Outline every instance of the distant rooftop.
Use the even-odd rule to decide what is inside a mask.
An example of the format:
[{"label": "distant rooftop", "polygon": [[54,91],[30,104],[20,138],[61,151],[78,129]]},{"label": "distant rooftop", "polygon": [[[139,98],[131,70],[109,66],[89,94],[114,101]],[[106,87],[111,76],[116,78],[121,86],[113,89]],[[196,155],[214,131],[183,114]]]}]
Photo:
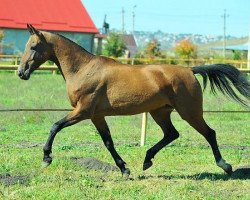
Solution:
[{"label": "distant rooftop", "polygon": [[73,32],[94,33],[98,33],[97,29],[84,6],[80,0],[40,0],[42,1],[34,0],[0,0],[0,28],[5,28],[26,29],[26,24],[29,23],[35,26],[36,28],[44,30],[63,31]]},{"label": "distant rooftop", "polygon": [[128,51],[130,52],[130,57],[134,57],[136,55],[137,51],[137,45],[135,40],[134,35],[130,34],[128,35],[124,34],[123,37],[124,41]]}]

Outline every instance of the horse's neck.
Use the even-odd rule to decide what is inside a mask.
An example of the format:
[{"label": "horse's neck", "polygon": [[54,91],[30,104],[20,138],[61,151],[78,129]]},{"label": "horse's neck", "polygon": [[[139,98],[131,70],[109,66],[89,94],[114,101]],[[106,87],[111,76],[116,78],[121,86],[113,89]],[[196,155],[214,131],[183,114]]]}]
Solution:
[{"label": "horse's neck", "polygon": [[71,41],[64,38],[58,35],[51,34],[50,38],[51,42],[53,45],[54,54],[52,59],[58,67],[62,74],[64,78],[64,79],[68,79],[69,77],[73,77],[78,71],[80,67],[84,67],[93,57],[94,56],[76,44]]}]

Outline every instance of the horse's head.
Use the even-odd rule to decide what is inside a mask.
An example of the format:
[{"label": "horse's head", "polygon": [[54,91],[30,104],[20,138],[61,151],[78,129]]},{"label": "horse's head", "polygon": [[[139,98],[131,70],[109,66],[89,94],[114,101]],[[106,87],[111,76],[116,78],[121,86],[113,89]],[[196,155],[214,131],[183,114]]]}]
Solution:
[{"label": "horse's head", "polygon": [[28,31],[30,32],[30,37],[26,45],[25,50],[21,59],[21,61],[20,65],[18,69],[18,74],[21,79],[28,80],[30,76],[30,74],[42,64],[50,58],[52,53],[52,49],[49,44],[46,40],[42,32],[39,31],[29,24],[27,24]]}]

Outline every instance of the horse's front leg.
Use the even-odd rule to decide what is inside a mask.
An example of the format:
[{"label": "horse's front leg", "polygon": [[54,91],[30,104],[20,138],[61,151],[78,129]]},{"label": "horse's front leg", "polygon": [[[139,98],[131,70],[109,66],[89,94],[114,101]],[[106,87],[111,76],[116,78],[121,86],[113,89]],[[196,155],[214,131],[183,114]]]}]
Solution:
[{"label": "horse's front leg", "polygon": [[126,163],[124,162],[115,149],[114,146],[110,132],[107,124],[104,118],[105,117],[100,117],[96,118],[93,118],[91,119],[93,123],[97,129],[100,134],[102,139],[104,143],[104,144],[111,154],[116,164],[119,168],[124,176],[127,177],[130,175],[130,170],[127,168],[125,166]]},{"label": "horse's front leg", "polygon": [[43,163],[43,167],[46,167],[51,164],[52,160],[51,153],[52,155],[52,147],[54,139],[57,133],[62,129],[66,127],[70,126],[79,122],[84,119],[84,113],[80,111],[82,110],[76,108],[65,117],[57,122],[53,125],[50,131],[50,134],[45,145],[43,149],[44,153]]}]

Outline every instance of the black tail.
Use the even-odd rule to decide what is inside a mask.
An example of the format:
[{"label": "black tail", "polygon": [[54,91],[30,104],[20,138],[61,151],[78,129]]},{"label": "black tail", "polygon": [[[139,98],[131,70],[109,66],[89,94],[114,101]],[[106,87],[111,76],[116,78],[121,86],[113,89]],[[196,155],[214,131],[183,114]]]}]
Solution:
[{"label": "black tail", "polygon": [[200,66],[192,68],[193,73],[195,74],[199,74],[203,77],[203,81],[204,89],[204,91],[207,85],[208,79],[209,78],[212,93],[216,95],[216,88],[221,91],[224,95],[226,95],[230,97],[236,101],[246,106],[247,106],[247,101],[244,100],[239,97],[235,92],[232,87],[231,82],[243,97],[244,96],[247,100],[250,100],[250,83],[247,79],[239,70],[232,66],[227,64],[214,64],[212,65]]}]

